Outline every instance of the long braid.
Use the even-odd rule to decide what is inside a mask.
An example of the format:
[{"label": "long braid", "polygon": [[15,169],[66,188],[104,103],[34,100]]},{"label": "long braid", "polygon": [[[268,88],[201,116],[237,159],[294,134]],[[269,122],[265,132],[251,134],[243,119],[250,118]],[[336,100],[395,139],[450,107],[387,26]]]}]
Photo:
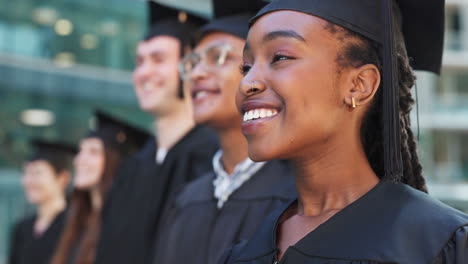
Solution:
[{"label": "long braid", "polygon": [[[414,102],[411,91],[416,79],[411,67],[409,61],[401,32],[397,32],[397,63],[399,71],[399,95],[401,147],[403,163],[403,175],[401,182],[421,191],[427,192],[425,180],[422,174],[422,168],[418,157],[415,139],[411,127],[410,119],[409,115]],[[325,27],[329,32],[337,36],[338,39],[343,42],[343,50],[337,57],[336,61],[341,68],[352,67],[357,67],[367,64],[375,64],[380,72],[382,68],[382,60],[380,54],[380,47],[377,43],[349,30],[337,25],[328,23]],[[382,180],[393,180],[384,178],[384,170],[382,120],[382,98],[381,87],[379,87],[374,99],[365,116],[362,124],[361,133],[361,139],[366,155],[373,170]]]},{"label": "long braid", "polygon": [[424,178],[422,174],[422,169],[417,152],[415,140],[410,121],[410,113],[414,104],[414,100],[412,96],[411,89],[415,85],[416,78],[410,65],[409,64],[409,60],[406,54],[406,50],[403,44],[403,41],[400,41],[397,46],[397,56],[399,72],[399,78],[400,96],[399,100],[400,114],[400,127],[402,140],[401,141],[402,156],[404,164],[404,173],[402,182],[422,191],[427,192],[427,189]]},{"label": "long braid", "polygon": [[410,185],[417,189],[426,192],[428,192],[425,179],[423,176],[422,170],[422,166],[419,160],[419,158],[417,154],[417,149],[416,142],[414,139],[413,131],[410,129],[408,129],[408,133],[410,136],[411,140],[408,141],[408,145],[412,154],[413,174],[413,176],[415,180],[413,184]]}]

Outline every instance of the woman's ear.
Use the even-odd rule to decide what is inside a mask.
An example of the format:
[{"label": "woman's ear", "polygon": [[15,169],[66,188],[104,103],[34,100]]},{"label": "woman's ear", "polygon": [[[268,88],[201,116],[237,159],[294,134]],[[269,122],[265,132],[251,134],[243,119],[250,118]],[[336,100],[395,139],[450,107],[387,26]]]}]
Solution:
[{"label": "woman's ear", "polygon": [[367,64],[351,70],[351,78],[352,84],[345,97],[345,103],[353,108],[360,106],[366,105],[370,103],[374,97],[379,87],[381,80],[380,72],[376,66],[372,64]]}]

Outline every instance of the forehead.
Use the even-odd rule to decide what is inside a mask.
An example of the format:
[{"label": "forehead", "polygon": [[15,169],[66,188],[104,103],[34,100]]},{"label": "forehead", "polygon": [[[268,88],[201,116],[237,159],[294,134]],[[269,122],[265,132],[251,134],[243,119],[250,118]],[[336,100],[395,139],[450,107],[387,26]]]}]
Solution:
[{"label": "forehead", "polygon": [[49,161],[42,159],[37,159],[39,160],[35,160],[27,162],[26,162],[24,166],[26,170],[27,169],[42,168],[52,168],[52,166]]},{"label": "forehead", "polygon": [[280,10],[272,12],[266,14],[257,19],[250,29],[247,39],[249,43],[255,40],[263,40],[268,33],[278,31],[292,31],[298,34],[306,40],[307,42],[315,38],[324,38],[329,37],[325,28],[328,22],[321,18],[311,15],[296,11],[288,10]]},{"label": "forehead", "polygon": [[85,138],[80,141],[80,147],[103,147],[104,145],[102,140],[98,138],[94,137],[89,137],[91,138]]},{"label": "forehead", "polygon": [[205,35],[197,44],[194,50],[197,52],[199,52],[205,49],[210,47],[215,46],[226,44],[228,44],[232,46],[236,49],[242,49],[243,46],[245,42],[246,41],[238,37],[227,33],[221,32],[213,32]]},{"label": "forehead", "polygon": [[170,36],[157,36],[147,40],[141,41],[137,47],[137,54],[142,56],[151,54],[157,52],[163,53],[163,54],[167,53],[169,54],[179,52],[180,48],[180,42],[177,38]]}]

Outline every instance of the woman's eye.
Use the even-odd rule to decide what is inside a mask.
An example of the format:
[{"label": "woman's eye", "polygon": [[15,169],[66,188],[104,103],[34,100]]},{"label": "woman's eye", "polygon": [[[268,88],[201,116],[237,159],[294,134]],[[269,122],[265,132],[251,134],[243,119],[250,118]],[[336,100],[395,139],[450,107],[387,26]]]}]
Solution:
[{"label": "woman's eye", "polygon": [[249,71],[251,67],[251,66],[245,64],[240,66],[240,71],[242,75],[246,75]]},{"label": "woman's eye", "polygon": [[276,54],[273,56],[272,63],[273,63],[285,60],[290,60],[295,58],[288,56],[280,54]]},{"label": "woman's eye", "polygon": [[135,61],[135,66],[141,66],[143,63],[143,59],[141,58],[137,58]]}]

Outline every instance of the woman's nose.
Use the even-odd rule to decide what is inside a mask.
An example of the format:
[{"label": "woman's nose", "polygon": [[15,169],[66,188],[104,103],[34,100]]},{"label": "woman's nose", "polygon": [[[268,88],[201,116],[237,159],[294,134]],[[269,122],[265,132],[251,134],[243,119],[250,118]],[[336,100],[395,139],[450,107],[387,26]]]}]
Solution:
[{"label": "woman's nose", "polygon": [[266,89],[266,85],[263,81],[257,80],[250,78],[244,78],[241,82],[240,86],[240,90],[243,95],[248,97],[262,92]]}]

